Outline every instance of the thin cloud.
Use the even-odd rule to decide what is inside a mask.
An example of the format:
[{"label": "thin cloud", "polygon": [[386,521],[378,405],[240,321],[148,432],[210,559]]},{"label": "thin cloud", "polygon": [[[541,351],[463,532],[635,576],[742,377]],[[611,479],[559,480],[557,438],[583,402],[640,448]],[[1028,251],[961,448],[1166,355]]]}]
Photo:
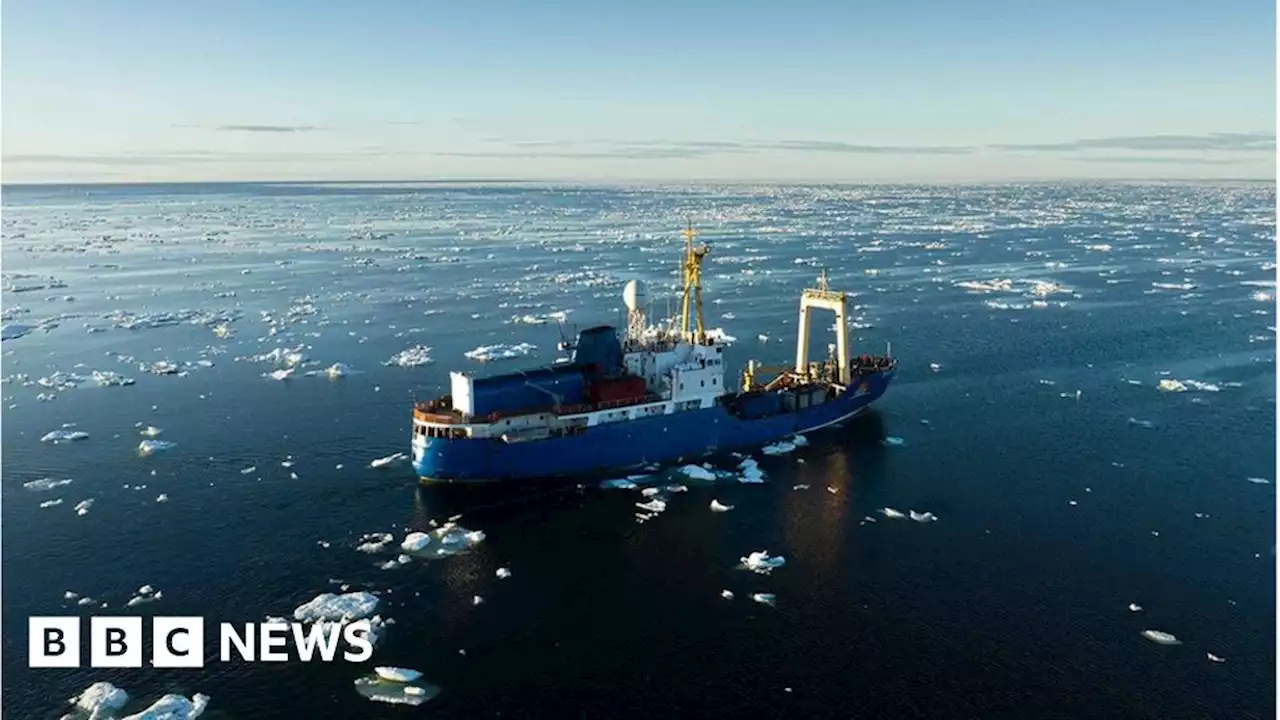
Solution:
[{"label": "thin cloud", "polygon": [[862,154],[900,154],[923,155],[959,155],[972,153],[976,148],[968,146],[914,146],[868,145],[834,141],[784,141],[765,145],[766,149],[805,151]]},{"label": "thin cloud", "polygon": [[1107,164],[1172,164],[1213,166],[1214,165],[1231,165],[1246,162],[1241,158],[1213,158],[1191,157],[1153,156],[1122,156],[1106,157],[1095,156],[1091,157],[1080,157],[1070,158],[1071,161]]},{"label": "thin cloud", "polygon": [[219,164],[245,162],[272,162],[289,163],[340,162],[377,156],[380,152],[355,152],[314,154],[292,153],[232,153],[201,151],[196,150],[153,153],[119,154],[5,154],[0,160],[6,163],[25,164],[79,164],[101,166],[186,165],[193,164]]},{"label": "thin cloud", "polygon": [[1212,133],[1204,135],[1160,135],[1081,139],[1069,142],[1036,144],[1006,144],[989,146],[1001,150],[1040,152],[1068,152],[1092,150],[1120,150],[1144,152],[1159,151],[1273,151],[1277,148],[1275,134],[1253,133]]},{"label": "thin cloud", "polygon": [[687,159],[716,155],[770,152],[813,152],[871,154],[957,155],[973,152],[975,148],[960,146],[913,146],[865,145],[834,141],[733,141],[711,140],[679,141],[668,140],[630,141],[599,140],[584,142],[564,140],[515,140],[493,139],[490,141],[513,149],[507,151],[444,152],[434,154],[447,156],[494,158],[617,159]]},{"label": "thin cloud", "polygon": [[318,126],[296,125],[271,125],[249,124],[218,125],[216,129],[220,132],[274,133],[293,133],[317,131],[324,129]]}]

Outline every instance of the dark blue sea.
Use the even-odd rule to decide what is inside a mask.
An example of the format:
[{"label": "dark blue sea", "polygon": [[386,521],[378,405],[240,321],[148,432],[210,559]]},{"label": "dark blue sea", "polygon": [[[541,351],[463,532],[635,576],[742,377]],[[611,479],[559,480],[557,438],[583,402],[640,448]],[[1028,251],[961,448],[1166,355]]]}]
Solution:
[{"label": "dark blue sea", "polygon": [[[131,694],[133,712],[167,693],[209,695],[207,718],[737,717],[934,718],[1273,718],[1276,713],[1276,193],[1274,184],[1072,184],[978,186],[619,186],[314,184],[6,187],[3,193],[3,576],[3,711],[6,718],[58,718],[90,683],[107,680]],[[727,352],[733,379],[749,359],[780,365],[793,359],[798,296],[826,268],[833,288],[855,292],[854,353],[893,351],[899,375],[874,411],[787,454],[757,455],[765,484],[688,482],[674,470],[646,482],[687,484],[654,519],[636,521],[641,490],[600,489],[599,478],[502,486],[420,486],[407,462],[370,463],[409,449],[412,398],[444,394],[450,369],[498,372],[554,361],[562,332],[618,319],[624,282],[639,277],[661,305],[674,284],[686,217],[710,246],[704,286],[708,324],[737,339]],[[220,663],[215,656],[201,669],[28,669],[28,615],[203,615],[211,622],[256,622],[342,588],[374,592],[389,626],[368,663]],[[416,709],[370,702],[352,686],[376,664],[418,669],[441,693]],[[404,536],[453,518],[485,539],[457,556],[392,564]],[[531,344],[526,356],[480,364],[463,354],[481,346]],[[767,576],[737,568],[741,557],[762,549],[787,561]],[[385,552],[356,550],[370,532],[395,536]],[[884,508],[934,514],[934,523],[886,516]],[[386,364],[417,345],[424,364]],[[56,429],[89,437],[56,443],[41,439]],[[145,584],[161,598],[127,606]],[[1147,629],[1175,636],[1176,645],[1144,638]],[[147,439],[172,445],[140,453]]]}]

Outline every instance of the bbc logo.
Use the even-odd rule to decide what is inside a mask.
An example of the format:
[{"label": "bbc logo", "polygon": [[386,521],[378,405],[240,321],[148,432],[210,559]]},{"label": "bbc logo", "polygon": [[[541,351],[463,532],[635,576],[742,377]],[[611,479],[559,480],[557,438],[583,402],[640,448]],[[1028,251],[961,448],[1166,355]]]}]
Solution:
[{"label": "bbc logo", "polygon": [[[89,646],[89,666],[97,668],[143,668],[143,617],[90,617]],[[204,666],[204,619],[200,617],[153,617],[151,625],[153,642],[150,663],[156,668],[199,668]],[[81,666],[81,617],[29,617],[29,668],[75,668]]]}]

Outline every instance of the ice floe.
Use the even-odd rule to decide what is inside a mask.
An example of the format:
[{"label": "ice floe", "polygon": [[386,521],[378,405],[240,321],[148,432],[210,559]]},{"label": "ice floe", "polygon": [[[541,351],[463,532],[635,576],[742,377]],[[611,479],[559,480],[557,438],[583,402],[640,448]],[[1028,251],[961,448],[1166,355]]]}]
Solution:
[{"label": "ice floe", "polygon": [[717,500],[713,499],[710,504],[710,509],[714,512],[725,512],[734,509],[735,506],[727,505],[721,503]]},{"label": "ice floe", "polygon": [[751,596],[753,601],[766,605],[773,606],[776,601],[776,596],[772,593],[756,593]]},{"label": "ice floe", "polygon": [[905,514],[893,508],[885,507],[878,511],[887,518],[894,519],[899,519],[907,517]]},{"label": "ice floe", "polygon": [[498,569],[495,573],[495,576],[499,579],[506,579],[511,577],[512,573],[508,568],[503,567]]},{"label": "ice floe", "polygon": [[1143,610],[1142,606],[1141,606],[1136,603],[1130,603],[1128,607],[1129,611],[1134,612],[1139,612]]},{"label": "ice floe", "polygon": [[30,334],[35,328],[29,325],[17,323],[6,323],[0,326],[0,341],[16,340]]},{"label": "ice floe", "polygon": [[353,371],[350,367],[342,363],[335,363],[325,370],[326,376],[331,379],[336,379],[350,375]]},{"label": "ice floe", "polygon": [[417,680],[422,677],[422,673],[416,670],[391,666],[379,666],[374,668],[374,672],[382,679],[392,682],[409,683]]},{"label": "ice floe", "polygon": [[94,502],[93,497],[82,501],[73,508],[77,515],[82,516],[87,515]]},{"label": "ice floe", "polygon": [[764,472],[759,467],[757,461],[752,458],[744,458],[738,466],[738,470],[740,471],[739,482],[751,484],[763,483],[765,478]]},{"label": "ice floe", "polygon": [[49,501],[44,501],[39,504],[39,507],[43,509],[61,505],[63,501],[60,497]]},{"label": "ice floe", "polygon": [[1142,636],[1158,644],[1167,645],[1180,645],[1181,641],[1177,639],[1174,635],[1160,631],[1147,629],[1142,632]]},{"label": "ice floe", "polygon": [[389,533],[384,534],[371,534],[362,536],[359,544],[356,549],[361,552],[372,553],[377,553],[382,551],[388,547],[394,540],[394,536]]},{"label": "ice floe", "polygon": [[30,481],[23,483],[23,488],[33,491],[45,491],[70,484],[74,481],[71,479],[55,479],[46,477],[36,480]]},{"label": "ice floe", "polygon": [[300,622],[322,621],[343,622],[368,618],[374,614],[380,602],[378,597],[368,592],[358,591],[344,594],[323,593],[296,608],[293,613],[294,619]]},{"label": "ice floe", "polygon": [[690,464],[679,468],[679,472],[693,480],[706,481],[712,481],[716,480],[716,474],[704,467],[697,465]]},{"label": "ice floe", "polygon": [[147,456],[160,452],[171,449],[177,445],[174,442],[161,440],[144,440],[139,443],[138,452],[140,455]]},{"label": "ice floe", "polygon": [[1216,655],[1210,652],[1206,652],[1206,656],[1209,661],[1215,663],[1224,663],[1226,662],[1225,658]]},{"label": "ice floe", "polygon": [[431,535],[421,532],[414,532],[408,534],[401,543],[400,548],[406,552],[418,552],[425,548],[431,541]]},{"label": "ice floe", "polygon": [[909,510],[909,515],[912,520],[919,522],[932,522],[938,519],[932,512],[919,513],[913,510]]},{"label": "ice floe", "polygon": [[396,366],[406,368],[423,366],[434,362],[430,356],[431,347],[421,345],[417,345],[402,351],[391,357],[384,365],[389,366]]},{"label": "ice floe", "polygon": [[765,446],[761,448],[761,452],[767,455],[780,455],[792,452],[797,449],[797,445],[792,442],[786,441],[779,441]]},{"label": "ice floe", "polygon": [[190,698],[176,694],[166,694],[141,712],[120,718],[119,720],[193,720],[203,714],[210,700],[208,696],[198,693]]},{"label": "ice floe", "polygon": [[90,435],[84,431],[60,429],[52,431],[41,437],[40,441],[43,442],[58,444],[88,439]]},{"label": "ice floe", "polygon": [[439,694],[440,688],[427,684],[412,684],[385,679],[376,674],[359,678],[354,681],[355,691],[371,701],[402,705],[417,706],[423,704]]},{"label": "ice floe", "polygon": [[536,345],[528,343],[520,343],[515,345],[499,344],[478,347],[464,353],[465,357],[476,361],[485,362],[517,358],[526,356],[536,350]]},{"label": "ice floe", "polygon": [[391,455],[376,459],[370,462],[370,468],[379,468],[388,466],[398,461],[405,459],[408,456],[403,452],[398,452]]},{"label": "ice floe", "polygon": [[94,718],[100,717],[104,718],[109,717],[127,705],[130,697],[126,691],[108,682],[95,682],[70,701],[75,708],[90,714]]},{"label": "ice floe", "polygon": [[905,441],[903,438],[894,436],[889,436],[884,439],[883,443],[888,446],[901,446],[905,445]]},{"label": "ice floe", "polygon": [[629,479],[611,479],[602,481],[598,486],[602,489],[635,489],[639,487],[635,482]]},{"label": "ice floe", "polygon": [[734,598],[734,593],[731,591],[726,589],[722,590],[721,597],[725,599],[730,599],[730,600]]},{"label": "ice floe", "polygon": [[755,551],[744,557],[740,558],[740,568],[752,571],[761,574],[769,574],[775,569],[786,565],[786,559],[782,556],[770,556],[767,551]]},{"label": "ice floe", "polygon": [[635,503],[636,507],[654,513],[660,513],[666,510],[666,501],[659,498],[655,498],[646,503]]},{"label": "ice floe", "polygon": [[1256,484],[1265,485],[1271,483],[1271,481],[1265,478],[1257,477],[1249,477],[1245,479],[1251,483]]}]

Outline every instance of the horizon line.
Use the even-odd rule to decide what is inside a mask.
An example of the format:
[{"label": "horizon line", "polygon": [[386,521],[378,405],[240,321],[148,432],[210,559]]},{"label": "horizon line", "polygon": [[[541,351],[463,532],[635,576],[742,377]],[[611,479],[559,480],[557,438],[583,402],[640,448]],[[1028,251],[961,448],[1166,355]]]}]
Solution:
[{"label": "horizon line", "polygon": [[1075,177],[1049,178],[1043,177],[959,180],[800,180],[705,178],[627,180],[543,178],[439,178],[425,179],[337,180],[266,179],[260,180],[198,180],[38,181],[0,182],[0,188],[99,187],[189,186],[196,185],[369,185],[508,185],[512,184],[597,186],[618,185],[646,186],[703,184],[732,185],[819,186],[880,186],[887,185],[920,186],[1078,183],[1161,183],[1165,182],[1214,183],[1262,183],[1277,184],[1277,177],[1214,177],[1170,176],[1164,177]]}]

